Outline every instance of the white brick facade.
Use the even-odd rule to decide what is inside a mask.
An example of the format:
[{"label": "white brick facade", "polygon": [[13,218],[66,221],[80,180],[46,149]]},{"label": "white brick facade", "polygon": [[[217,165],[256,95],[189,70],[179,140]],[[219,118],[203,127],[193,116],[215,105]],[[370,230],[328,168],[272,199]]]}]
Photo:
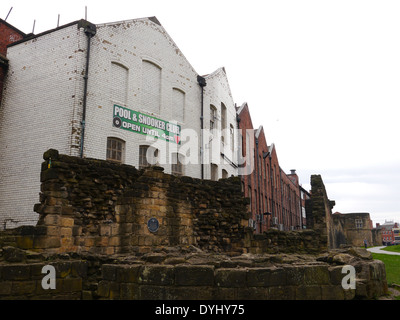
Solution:
[{"label": "white brick facade", "polygon": [[[90,61],[89,66],[85,134],[83,156],[93,158],[106,159],[107,138],[112,137],[125,141],[123,163],[139,167],[139,145],[155,145],[160,151],[159,163],[167,173],[171,173],[170,153],[179,152],[192,162],[183,166],[183,175],[201,178],[200,151],[200,119],[202,104],[202,90],[197,81],[198,75],[162,26],[153,17],[115,23],[97,25],[96,35],[91,39]],[[84,31],[84,23],[80,21],[42,34],[9,47],[7,57],[10,62],[0,113],[0,206],[0,228],[36,223],[37,217],[33,210],[33,205],[39,201],[40,183],[40,170],[43,152],[50,148],[58,149],[60,153],[78,156],[80,152],[83,105],[84,79],[86,65],[87,37]],[[235,166],[229,163],[236,163],[235,148],[231,147],[230,127],[236,128],[236,113],[225,71],[221,69],[205,77],[207,85],[204,89],[204,128],[208,130],[210,123],[210,104],[217,108],[218,129],[222,128],[222,105],[226,106],[226,126],[224,154],[226,162],[222,164],[221,149],[211,154],[209,134],[204,149],[204,178],[208,179],[212,176],[209,163],[218,163],[216,178],[238,174]],[[159,140],[155,144],[148,136],[124,130],[113,126],[113,104],[180,125],[182,145]],[[221,145],[219,133],[210,137]],[[236,132],[233,138],[235,144],[237,140]]]}]

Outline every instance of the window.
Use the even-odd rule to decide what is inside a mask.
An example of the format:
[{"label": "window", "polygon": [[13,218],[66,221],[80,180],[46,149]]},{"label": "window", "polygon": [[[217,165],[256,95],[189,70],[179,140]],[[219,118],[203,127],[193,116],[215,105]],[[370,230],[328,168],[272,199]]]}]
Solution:
[{"label": "window", "polygon": [[231,149],[233,152],[234,148],[234,128],[232,124],[230,124],[230,139]]},{"label": "window", "polygon": [[224,144],[225,142],[225,130],[227,127],[227,116],[226,107],[222,102],[221,104],[221,131],[222,129],[221,135],[221,139]]},{"label": "window", "polygon": [[143,145],[139,147],[139,169],[143,169],[157,164],[158,156],[158,149],[155,148],[150,146],[144,145]]},{"label": "window", "polygon": [[227,179],[228,177],[228,173],[224,168],[222,171],[222,177],[223,179]]},{"label": "window", "polygon": [[216,109],[212,104],[210,107],[210,130],[216,129],[217,110]]},{"label": "window", "polygon": [[128,69],[123,66],[123,65],[113,62],[111,65],[112,74],[110,79],[111,99],[121,103],[125,104],[127,103],[128,83]]},{"label": "window", "polygon": [[107,137],[107,144],[106,159],[112,161],[116,162],[121,163],[124,161],[125,143],[123,140],[116,138],[109,137],[108,139]]},{"label": "window", "polygon": [[355,219],[355,225],[356,229],[360,229],[363,228],[363,224],[362,219]]},{"label": "window", "polygon": [[226,107],[222,102],[221,105],[221,127],[222,129],[226,129],[227,125]]},{"label": "window", "polygon": [[159,113],[161,105],[161,68],[154,64],[148,61],[143,61],[142,66],[142,97],[141,101],[144,109],[150,112],[155,113]]},{"label": "window", "polygon": [[185,100],[185,93],[177,88],[173,88],[173,98],[172,115],[172,119],[181,122],[185,121],[184,120]]},{"label": "window", "polygon": [[217,181],[218,177],[218,166],[215,164],[211,164],[211,180],[216,181]]},{"label": "window", "polygon": [[171,173],[174,175],[178,176],[182,176],[183,174],[183,158],[184,156],[178,153],[174,153],[172,154],[171,169]]}]

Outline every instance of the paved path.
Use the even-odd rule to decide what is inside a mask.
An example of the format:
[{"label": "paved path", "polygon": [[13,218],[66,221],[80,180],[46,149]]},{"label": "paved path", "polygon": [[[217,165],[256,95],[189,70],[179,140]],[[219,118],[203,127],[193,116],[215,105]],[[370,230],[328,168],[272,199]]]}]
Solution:
[{"label": "paved path", "polygon": [[400,253],[396,252],[392,252],[383,250],[380,249],[385,248],[385,246],[378,246],[380,247],[375,247],[367,248],[368,251],[375,253],[383,254],[396,255],[400,255]]}]

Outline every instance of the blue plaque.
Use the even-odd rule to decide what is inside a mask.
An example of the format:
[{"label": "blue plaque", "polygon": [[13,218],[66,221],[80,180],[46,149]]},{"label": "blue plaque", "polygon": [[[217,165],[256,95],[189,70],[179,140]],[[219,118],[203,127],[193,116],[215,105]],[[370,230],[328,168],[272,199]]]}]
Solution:
[{"label": "blue plaque", "polygon": [[159,221],[155,218],[150,218],[147,223],[147,226],[150,232],[154,233],[158,231],[159,227]]}]

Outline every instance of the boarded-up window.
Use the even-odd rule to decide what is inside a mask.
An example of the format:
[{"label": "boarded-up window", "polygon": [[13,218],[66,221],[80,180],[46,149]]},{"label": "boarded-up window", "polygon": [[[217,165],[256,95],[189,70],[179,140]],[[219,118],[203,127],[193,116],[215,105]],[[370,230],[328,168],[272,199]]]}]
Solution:
[{"label": "boarded-up window", "polygon": [[172,154],[171,169],[171,173],[174,175],[178,176],[182,176],[183,174],[183,160],[184,156],[178,153],[174,153]]},{"label": "boarded-up window", "polygon": [[216,128],[217,113],[217,109],[214,107],[216,106],[210,105],[210,130],[216,129],[217,127]]},{"label": "boarded-up window", "polygon": [[148,111],[154,113],[159,114],[161,105],[161,68],[154,64],[148,61],[143,61],[142,66],[142,100],[141,98],[143,108]]},{"label": "boarded-up window", "polygon": [[218,180],[218,166],[215,164],[211,164],[211,180],[216,181]]},{"label": "boarded-up window", "polygon": [[172,120],[177,120],[175,121],[183,122],[184,120],[185,100],[185,93],[179,89],[173,88],[173,97],[172,116]]},{"label": "boarded-up window", "polygon": [[128,83],[128,69],[122,65],[114,62],[111,64],[112,74],[110,81],[109,79],[110,83],[111,99],[118,102],[125,104],[127,103]]}]

